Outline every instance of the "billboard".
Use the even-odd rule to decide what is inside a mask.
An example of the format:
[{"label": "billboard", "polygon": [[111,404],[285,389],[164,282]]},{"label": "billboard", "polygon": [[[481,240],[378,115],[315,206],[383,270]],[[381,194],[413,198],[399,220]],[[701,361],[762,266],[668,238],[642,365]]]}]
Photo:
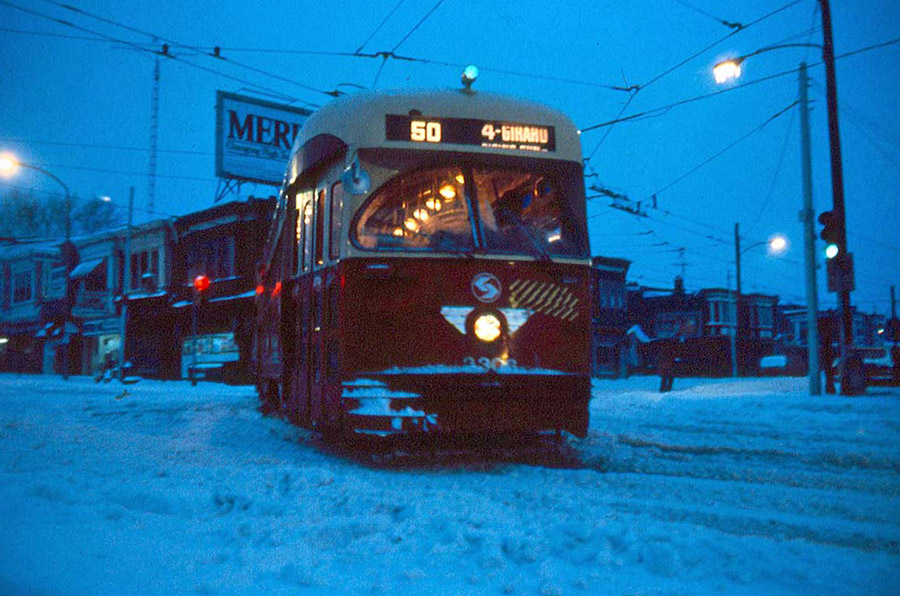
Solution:
[{"label": "billboard", "polygon": [[216,92],[216,177],[276,185],[281,185],[293,141],[306,119],[312,113],[308,110],[284,105],[221,91]]}]

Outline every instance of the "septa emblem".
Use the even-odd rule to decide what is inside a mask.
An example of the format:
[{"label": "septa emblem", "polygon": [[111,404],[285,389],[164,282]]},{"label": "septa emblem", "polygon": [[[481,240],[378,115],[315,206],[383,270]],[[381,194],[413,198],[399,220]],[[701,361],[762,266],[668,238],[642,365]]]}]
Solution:
[{"label": "septa emblem", "polygon": [[491,303],[497,300],[500,296],[502,292],[502,286],[498,278],[489,273],[480,273],[473,278],[471,285],[471,290],[476,299],[484,303]]}]

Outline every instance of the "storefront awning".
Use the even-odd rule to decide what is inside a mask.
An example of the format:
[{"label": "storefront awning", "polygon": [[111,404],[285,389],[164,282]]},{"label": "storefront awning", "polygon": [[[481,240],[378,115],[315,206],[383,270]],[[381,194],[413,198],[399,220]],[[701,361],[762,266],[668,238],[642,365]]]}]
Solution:
[{"label": "storefront awning", "polygon": [[84,261],[73,269],[70,274],[70,279],[75,279],[87,276],[103,264],[103,259],[93,259],[95,260]]}]

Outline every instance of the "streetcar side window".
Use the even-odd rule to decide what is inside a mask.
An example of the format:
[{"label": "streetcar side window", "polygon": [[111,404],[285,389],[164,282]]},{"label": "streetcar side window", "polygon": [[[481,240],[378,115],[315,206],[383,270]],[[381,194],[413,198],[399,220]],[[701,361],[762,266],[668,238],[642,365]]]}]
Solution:
[{"label": "streetcar side window", "polygon": [[317,196],[315,215],[315,266],[320,266],[324,264],[324,227],[325,209],[326,189],[319,189]]},{"label": "streetcar side window", "polygon": [[311,270],[313,257],[312,250],[312,238],[313,203],[310,192],[310,199],[305,202],[303,213],[303,241],[304,245],[303,252],[303,272],[307,272]]},{"label": "streetcar side window", "polygon": [[298,274],[302,273],[304,269],[305,247],[305,230],[304,219],[305,201],[304,203],[298,195],[296,208],[297,210],[296,235],[296,239],[298,246],[297,268],[296,273]]},{"label": "streetcar side window", "polygon": [[342,222],[343,192],[343,188],[341,183],[337,181],[332,187],[330,198],[331,203],[329,225],[330,229],[329,250],[330,259],[335,260],[340,258]]}]

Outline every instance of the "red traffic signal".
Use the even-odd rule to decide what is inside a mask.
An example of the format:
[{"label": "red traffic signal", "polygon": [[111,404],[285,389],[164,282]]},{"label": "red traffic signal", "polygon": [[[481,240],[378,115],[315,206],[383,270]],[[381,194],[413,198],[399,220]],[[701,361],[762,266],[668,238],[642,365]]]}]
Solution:
[{"label": "red traffic signal", "polygon": [[209,278],[205,275],[199,275],[194,278],[193,285],[196,292],[201,294],[208,290],[210,286],[210,282]]}]

